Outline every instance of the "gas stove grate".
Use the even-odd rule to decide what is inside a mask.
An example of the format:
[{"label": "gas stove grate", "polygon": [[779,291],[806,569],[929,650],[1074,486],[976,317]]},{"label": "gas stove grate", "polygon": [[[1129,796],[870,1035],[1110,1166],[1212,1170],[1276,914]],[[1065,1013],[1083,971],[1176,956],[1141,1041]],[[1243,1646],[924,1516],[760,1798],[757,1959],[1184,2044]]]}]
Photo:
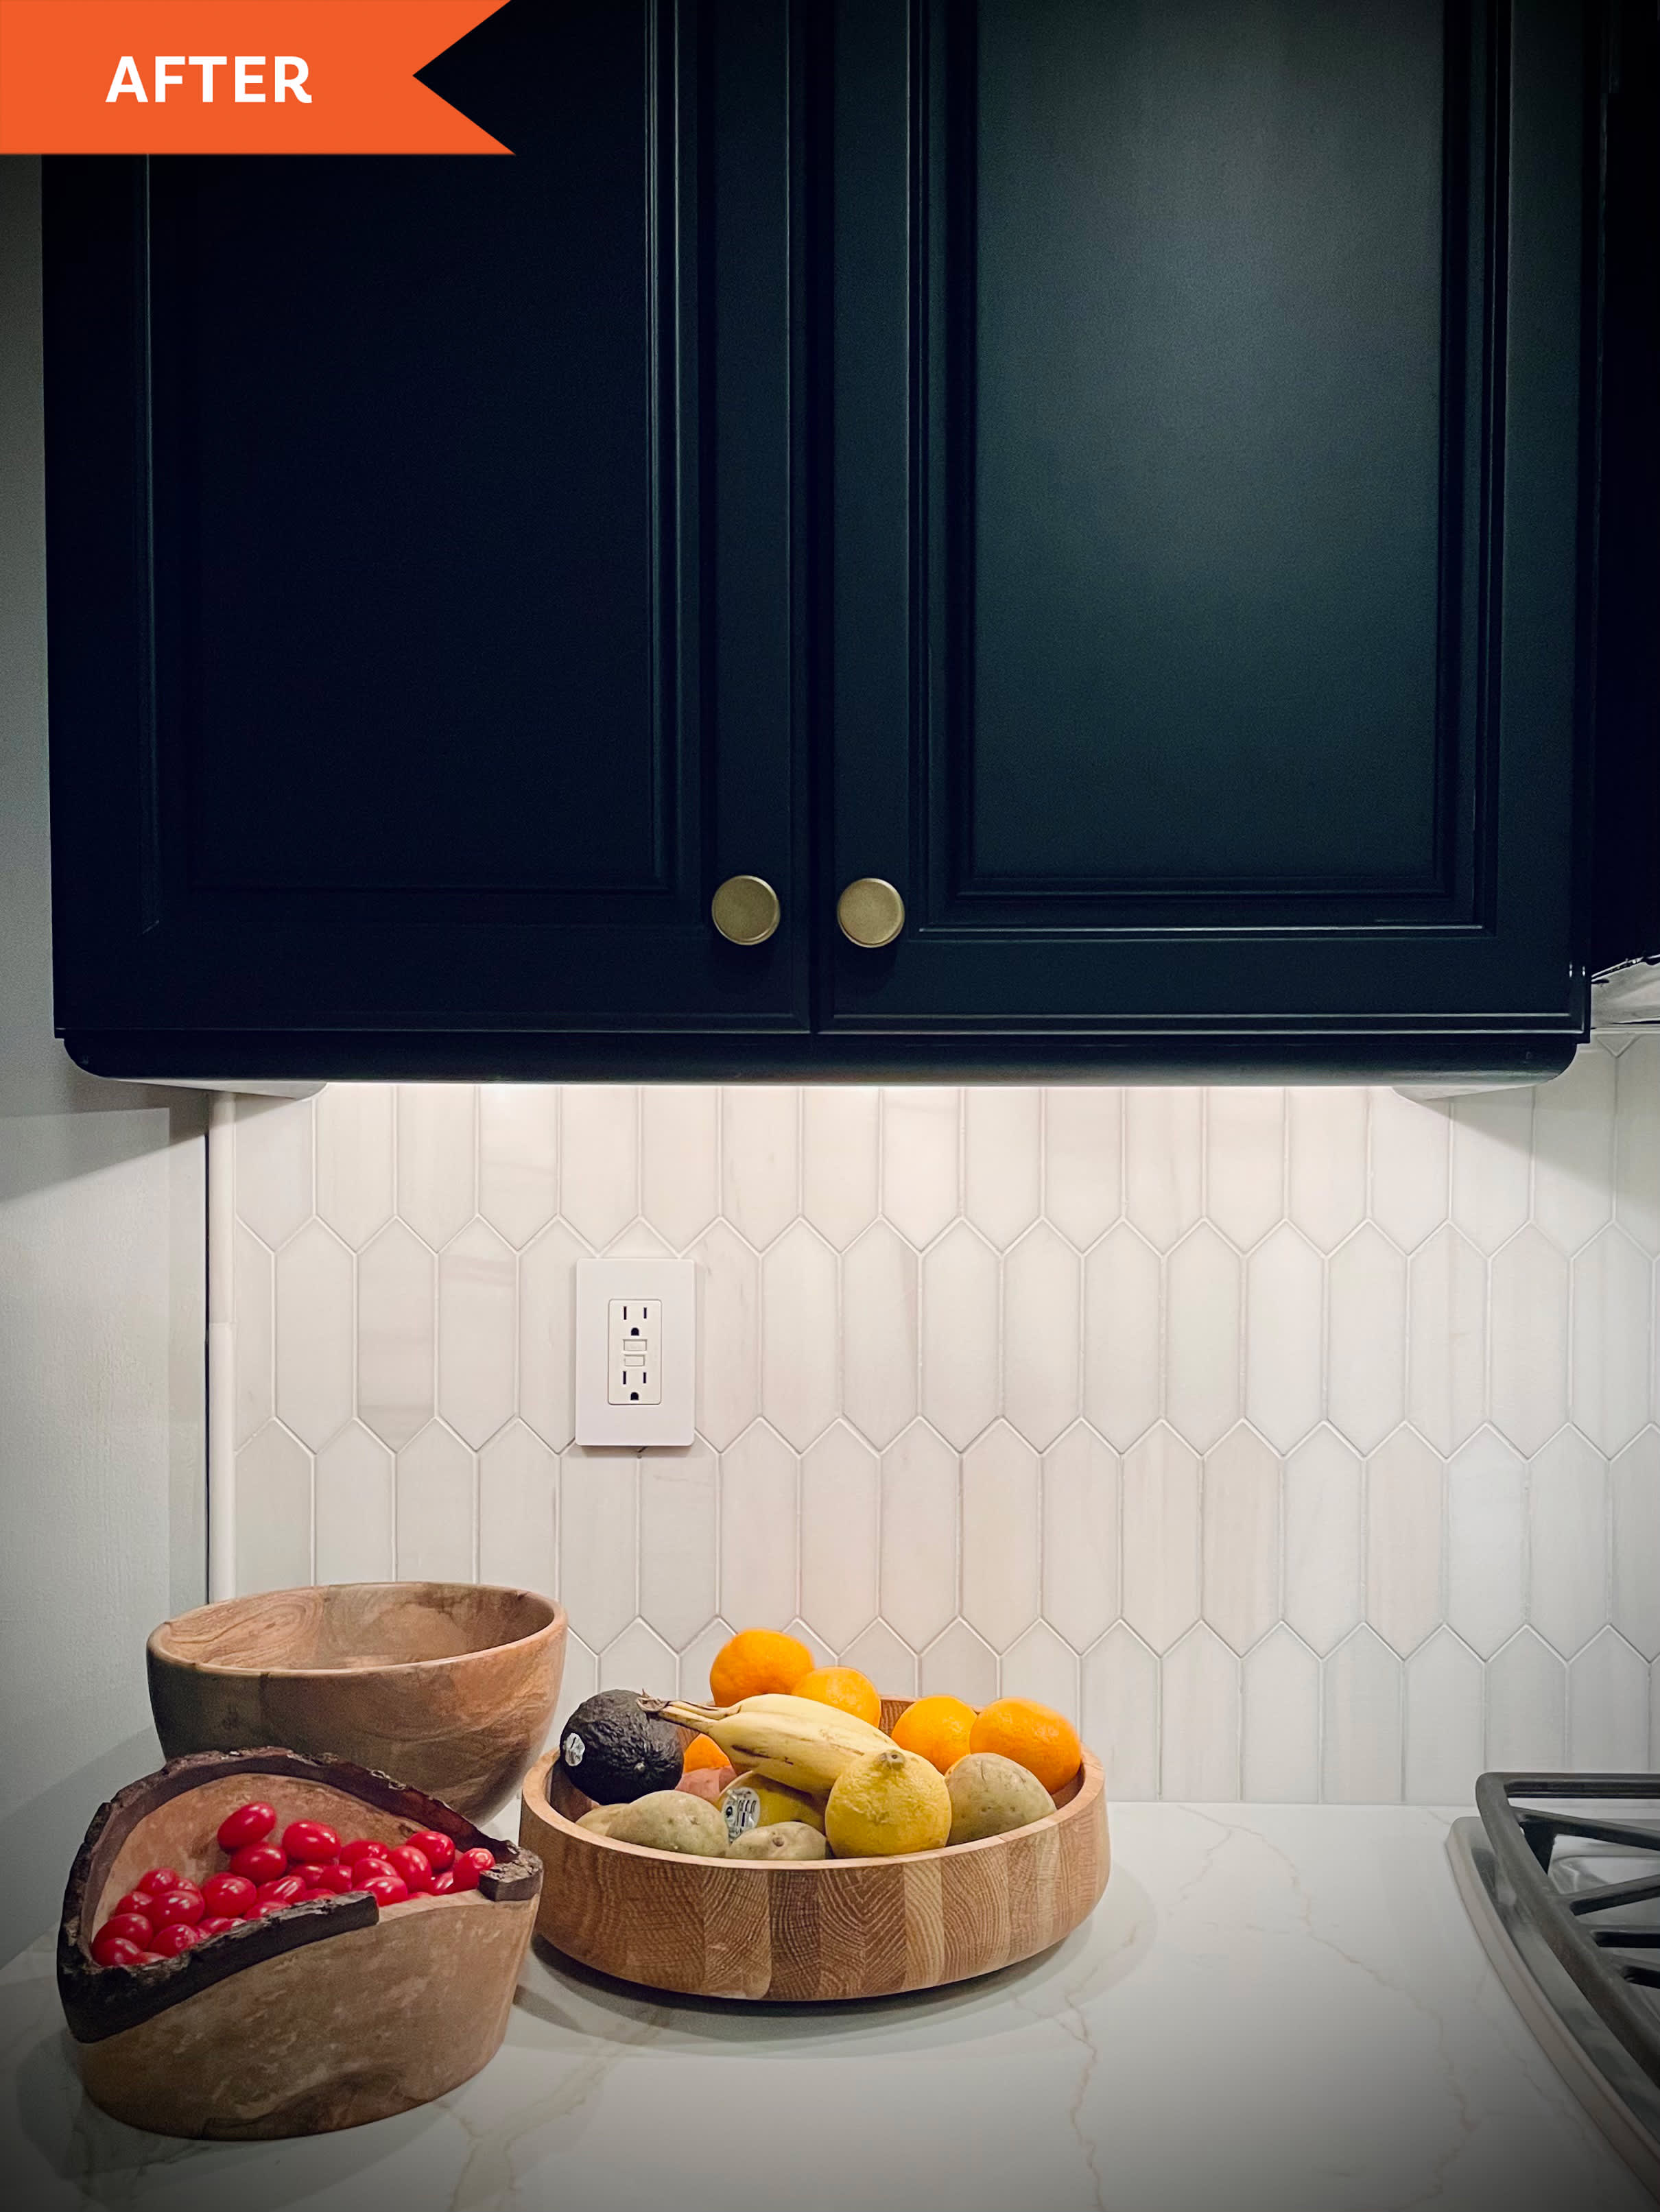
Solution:
[{"label": "gas stove grate", "polygon": [[[1524,1773],[1486,1773],[1476,1783],[1475,1803],[1495,1857],[1518,1903],[1590,2005],[1651,2080],[1660,2085],[1660,2015],[1638,1990],[1660,1988],[1660,1965],[1639,1954],[1660,1950],[1660,1927],[1605,1919],[1604,1915],[1660,1898],[1660,1822],[1617,1820],[1517,1805],[1517,1801],[1574,1797],[1581,1801],[1660,1802],[1660,1776]],[[1564,1891],[1550,1879],[1556,1848],[1564,1838],[1608,1844],[1656,1856],[1654,1875],[1576,1892]]]}]

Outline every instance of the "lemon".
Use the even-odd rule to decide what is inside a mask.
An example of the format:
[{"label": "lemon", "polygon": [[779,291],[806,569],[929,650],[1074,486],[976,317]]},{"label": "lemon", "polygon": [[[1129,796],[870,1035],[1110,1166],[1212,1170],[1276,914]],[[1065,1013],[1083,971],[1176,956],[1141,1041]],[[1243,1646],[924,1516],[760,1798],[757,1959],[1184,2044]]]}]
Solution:
[{"label": "lemon", "polygon": [[720,1795],[719,1805],[727,1824],[729,1840],[733,1842],[750,1831],[786,1822],[801,1822],[821,1832],[824,1828],[824,1800],[752,1771],[738,1776]]},{"label": "lemon", "polygon": [[855,1760],[845,1767],[833,1785],[825,1807],[824,1828],[831,1850],[838,1858],[888,1856],[924,1850],[945,1844],[951,1829],[952,1807],[946,1779],[927,1759],[897,1747]]}]

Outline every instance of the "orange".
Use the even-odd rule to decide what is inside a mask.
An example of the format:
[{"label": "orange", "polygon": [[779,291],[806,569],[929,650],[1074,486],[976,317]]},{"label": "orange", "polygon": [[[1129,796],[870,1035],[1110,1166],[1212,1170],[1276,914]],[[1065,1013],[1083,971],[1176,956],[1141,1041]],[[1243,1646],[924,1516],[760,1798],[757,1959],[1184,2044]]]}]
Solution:
[{"label": "orange", "polygon": [[792,1694],[817,1701],[862,1719],[874,1726],[880,1725],[880,1698],[873,1685],[860,1671],[847,1668],[824,1668],[813,1670],[796,1682]]},{"label": "orange", "polygon": [[720,1651],[711,1667],[709,1678],[713,1702],[721,1707],[735,1704],[751,1695],[793,1692],[803,1677],[813,1670],[813,1655],[798,1640],[784,1633],[764,1629],[746,1629],[733,1636]]},{"label": "orange", "polygon": [[973,1707],[951,1696],[933,1695],[911,1704],[890,1731],[897,1745],[924,1758],[943,1773],[970,1751],[971,1733],[976,1718]]},{"label": "orange", "polygon": [[687,1773],[702,1769],[711,1769],[723,1767],[729,1764],[727,1754],[706,1735],[698,1734],[684,1747],[683,1757],[683,1771]]},{"label": "orange", "polygon": [[982,1710],[973,1724],[969,1748],[975,1753],[994,1753],[1005,1756],[1031,1771],[1052,1794],[1078,1773],[1082,1757],[1081,1743],[1074,1729],[1061,1714],[1033,1700],[1004,1698]]}]

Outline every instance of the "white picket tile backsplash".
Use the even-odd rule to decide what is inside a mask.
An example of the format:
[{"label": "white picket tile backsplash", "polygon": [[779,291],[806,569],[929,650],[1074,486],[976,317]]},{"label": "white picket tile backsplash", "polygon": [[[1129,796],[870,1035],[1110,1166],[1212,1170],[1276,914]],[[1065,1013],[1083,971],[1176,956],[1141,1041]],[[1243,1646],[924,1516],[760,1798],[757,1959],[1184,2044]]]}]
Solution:
[{"label": "white picket tile backsplash", "polygon": [[315,1455],[313,1485],[315,1572],[319,1582],[377,1581],[392,1578],[395,1571],[395,1462],[389,1450],[363,1426],[353,1421],[343,1428]]},{"label": "white picket tile backsplash", "polygon": [[[243,1589],[397,1574],[520,1581],[557,1593],[572,1614],[564,1709],[603,1682],[702,1695],[713,1653],[737,1626],[783,1625],[894,1691],[1033,1695],[1078,1714],[1119,1796],[1459,1799],[1481,1765],[1639,1765],[1660,1735],[1660,1037],[1598,1040],[1555,1085],[1421,1103],[1379,1089],[335,1086],[302,1103],[239,1102],[234,1150],[236,1563]],[[685,1253],[699,1261],[698,1442],[684,1452],[585,1452],[572,1441],[573,1267],[604,1250]]]},{"label": "white picket tile backsplash", "polygon": [[1320,1796],[1319,1711],[1321,1668],[1316,1656],[1283,1623],[1274,1628],[1248,1653],[1242,1665],[1242,1796],[1256,1801],[1303,1802]]},{"label": "white picket tile backsplash", "polygon": [[330,1086],[315,1100],[315,1205],[318,1214],[353,1249],[361,1250],[392,1218],[395,1209],[394,1139],[395,1092],[390,1085],[339,1085]]}]

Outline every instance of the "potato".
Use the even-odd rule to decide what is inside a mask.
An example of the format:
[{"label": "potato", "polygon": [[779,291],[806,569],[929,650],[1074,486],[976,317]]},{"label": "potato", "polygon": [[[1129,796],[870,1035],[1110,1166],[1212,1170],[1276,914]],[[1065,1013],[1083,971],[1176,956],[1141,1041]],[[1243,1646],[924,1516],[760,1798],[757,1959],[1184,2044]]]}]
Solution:
[{"label": "potato", "polygon": [[589,1832],[603,1835],[609,1835],[615,1816],[624,1808],[621,1804],[595,1805],[575,1823],[580,1827]]},{"label": "potato", "polygon": [[1005,1833],[1046,1817],[1056,1809],[1048,1790],[1030,1771],[1006,1757],[994,1753],[970,1753],[953,1764],[945,1777],[952,1810],[948,1843],[955,1844]]},{"label": "potato", "polygon": [[732,1859],[766,1863],[824,1860],[829,1853],[824,1833],[804,1821],[792,1820],[776,1822],[749,1830],[729,1845],[727,1856]]},{"label": "potato", "polygon": [[654,1791],[619,1808],[608,1832],[612,1839],[649,1848],[693,1856],[725,1856],[727,1844],[726,1821],[717,1808],[699,1796],[677,1790]]}]

